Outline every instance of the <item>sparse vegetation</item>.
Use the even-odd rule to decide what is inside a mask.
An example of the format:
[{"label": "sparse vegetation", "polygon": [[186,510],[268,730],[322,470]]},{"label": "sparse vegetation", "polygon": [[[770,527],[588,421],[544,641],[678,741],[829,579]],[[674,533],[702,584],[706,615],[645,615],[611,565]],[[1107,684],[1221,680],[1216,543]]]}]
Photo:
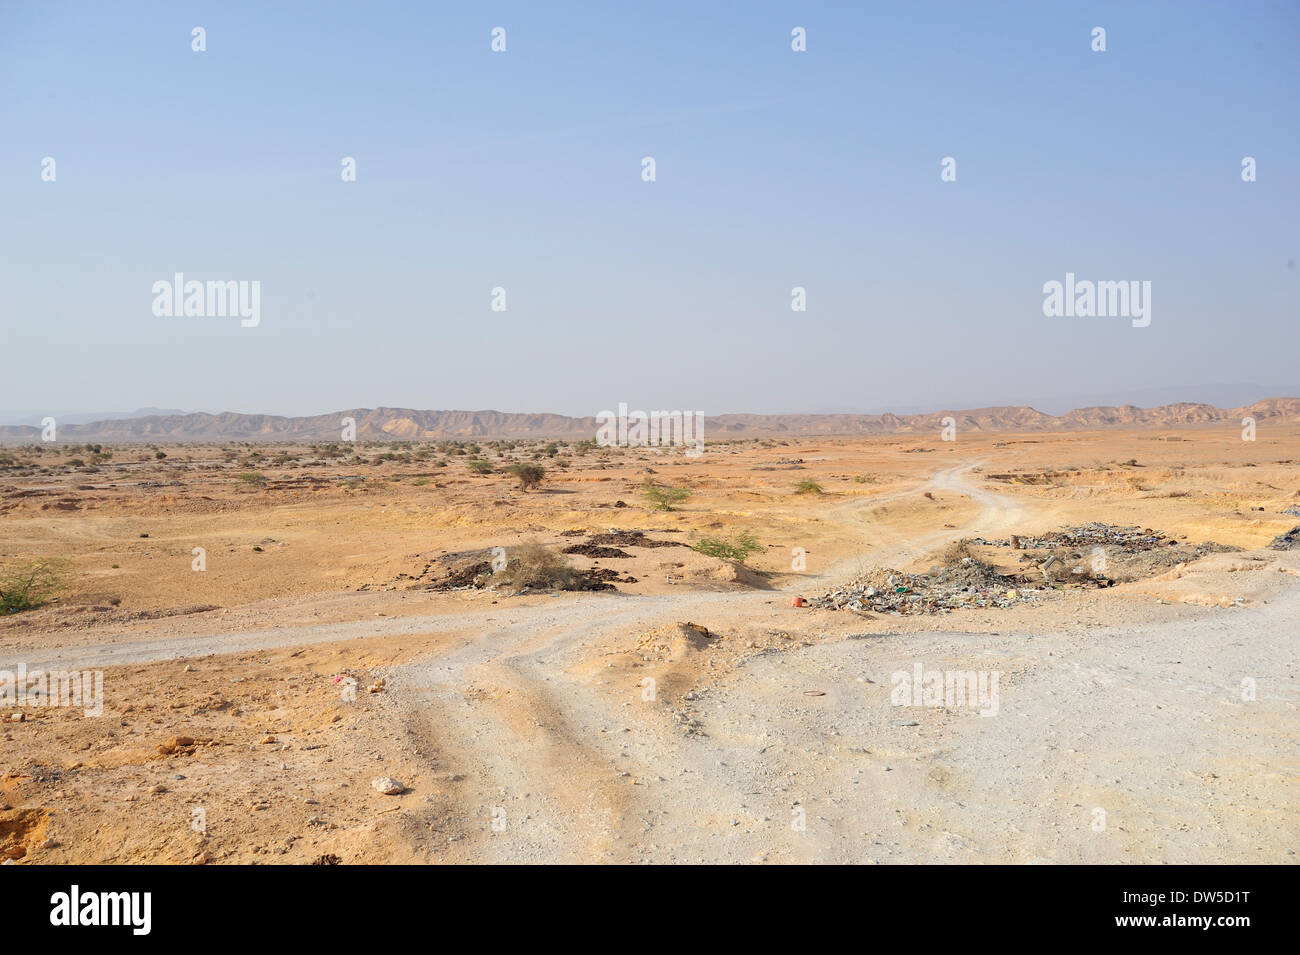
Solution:
[{"label": "sparse vegetation", "polygon": [[682,503],[690,497],[692,493],[689,489],[681,488],[675,488],[657,484],[648,478],[643,486],[643,493],[654,509],[664,511],[674,511],[674,505]]},{"label": "sparse vegetation", "polygon": [[545,474],[545,469],[540,465],[525,463],[518,463],[505,468],[506,472],[517,478],[522,489],[528,490],[539,486]]},{"label": "sparse vegetation", "polygon": [[468,468],[472,473],[485,475],[493,473],[495,469],[492,463],[486,460],[479,459],[468,462]]},{"label": "sparse vegetation", "polygon": [[763,550],[762,546],[751,533],[743,533],[732,539],[706,537],[691,546],[693,550],[709,556],[743,563],[750,554]]},{"label": "sparse vegetation", "polygon": [[823,490],[822,486],[812,479],[803,479],[796,487],[795,494],[822,494]]},{"label": "sparse vegetation", "polygon": [[9,569],[0,574],[0,613],[9,614],[34,609],[49,601],[62,586],[65,562],[57,559],[37,559]]},{"label": "sparse vegetation", "polygon": [[252,487],[263,487],[266,483],[266,479],[264,475],[256,472],[242,472],[235,477],[236,482],[242,485]]}]

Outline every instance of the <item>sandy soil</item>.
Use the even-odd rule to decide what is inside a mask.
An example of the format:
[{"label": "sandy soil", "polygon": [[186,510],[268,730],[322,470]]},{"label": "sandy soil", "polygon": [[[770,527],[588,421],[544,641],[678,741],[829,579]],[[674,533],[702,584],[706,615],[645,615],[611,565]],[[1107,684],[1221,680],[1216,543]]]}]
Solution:
[{"label": "sandy soil", "polygon": [[[39,556],[66,560],[65,585],[56,603],[0,619],[0,669],[103,669],[104,713],[44,705],[6,708],[0,735],[0,852],[19,862],[639,862],[1293,862],[1297,831],[1296,619],[1300,619],[1300,554],[1263,547],[1300,520],[1283,512],[1300,503],[1300,428],[1277,428],[1245,443],[1234,430],[964,436],[955,443],[895,437],[718,443],[696,460],[672,451],[558,448],[541,489],[524,493],[501,474],[477,475],[454,453],[402,460],[403,446],[367,445],[346,461],[299,447],[261,449],[261,459],[244,447],[115,448],[93,471],[47,451],[0,475],[0,568]],[[901,617],[793,608],[789,602],[879,566],[922,570],[950,540],[1041,532],[1094,519],[1243,547],[1108,590],[1066,590],[1032,606]],[[559,548],[612,529],[637,530],[662,543],[750,533],[764,546],[741,568],[682,546],[626,547],[629,557],[572,558],[636,579],[608,592],[510,595],[489,590],[428,591],[445,554],[537,540]],[[997,715],[966,705],[893,706],[893,673],[932,670],[999,675]],[[693,492],[675,511],[652,510],[640,486],[647,479]],[[381,795],[370,783],[383,775],[405,784],[402,795]],[[497,464],[537,449],[523,445],[483,454]],[[822,492],[795,493],[810,478]]]}]

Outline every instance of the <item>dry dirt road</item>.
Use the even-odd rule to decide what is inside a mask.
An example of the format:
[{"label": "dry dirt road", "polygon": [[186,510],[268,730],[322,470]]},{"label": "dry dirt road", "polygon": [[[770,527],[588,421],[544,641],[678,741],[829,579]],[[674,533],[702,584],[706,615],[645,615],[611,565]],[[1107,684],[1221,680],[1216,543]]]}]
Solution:
[{"label": "dry dirt road", "polygon": [[[595,861],[1004,862],[1294,862],[1297,754],[1294,620],[1300,619],[1300,587],[1257,609],[1207,614],[1194,623],[975,635],[949,630],[817,642],[793,652],[759,653],[713,682],[701,665],[699,682],[686,693],[647,701],[642,681],[621,672],[605,680],[583,665],[617,633],[640,632],[677,619],[713,626],[738,614],[770,615],[757,595],[695,595],[580,613],[564,607],[494,632],[394,674],[396,710],[456,767],[467,839],[459,858],[503,862]],[[890,704],[891,674],[932,669],[999,673],[999,712],[984,717],[970,708],[897,707]],[[914,555],[974,528],[995,534],[1023,515],[1019,503],[969,485],[966,466],[943,472],[910,493],[941,489],[970,495],[983,509],[972,525],[910,541],[883,540],[872,562]],[[1242,702],[1242,680],[1257,680],[1256,701]]]},{"label": "dry dirt road", "polygon": [[[27,666],[89,667],[393,634],[441,635],[434,653],[390,672],[383,705],[450,788],[451,801],[413,810],[427,817],[404,831],[430,860],[494,862],[1293,862],[1297,830],[1295,621],[1300,619],[1300,582],[1290,577],[1275,597],[1250,608],[1215,609],[1179,623],[1125,623],[1086,627],[1056,620],[1042,629],[977,635],[950,628],[961,615],[935,618],[935,631],[821,637],[815,616],[796,616],[770,591],[560,598],[546,604],[431,617],[404,617],[48,650]],[[904,540],[870,519],[883,497],[833,510],[834,519],[861,525],[866,557],[872,564],[892,564],[968,533],[1002,533],[1027,517],[1027,505],[972,484],[968,462],[900,495],[936,490],[969,497],[981,512],[962,526]],[[689,648],[672,673],[619,665],[636,634],[689,620],[718,632],[737,625],[802,628],[795,648],[742,655],[738,666],[714,666],[711,648]],[[998,675],[997,714],[981,715],[977,707],[892,706],[891,676],[922,669]],[[1255,699],[1242,698],[1246,680],[1255,680]],[[652,695],[643,679],[664,677]]]}]

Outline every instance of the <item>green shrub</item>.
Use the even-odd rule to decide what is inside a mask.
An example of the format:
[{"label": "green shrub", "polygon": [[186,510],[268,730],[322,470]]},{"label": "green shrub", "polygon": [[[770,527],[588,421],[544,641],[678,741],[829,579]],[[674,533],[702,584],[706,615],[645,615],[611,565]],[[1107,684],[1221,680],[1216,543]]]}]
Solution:
[{"label": "green shrub", "polygon": [[479,459],[468,462],[468,467],[471,472],[477,474],[490,474],[494,472],[494,467],[491,462]]},{"label": "green shrub", "polygon": [[673,505],[681,503],[689,498],[692,493],[689,489],[670,487],[656,484],[648,478],[643,486],[643,492],[653,509],[664,511],[674,511]]},{"label": "green shrub", "polygon": [[796,486],[795,494],[819,494],[823,493],[823,488],[818,483],[811,479],[805,479]]},{"label": "green shrub", "polygon": [[65,562],[57,559],[38,559],[6,570],[0,576],[0,612],[7,614],[33,609],[47,602],[62,585]]},{"label": "green shrub", "polygon": [[522,489],[526,490],[539,486],[545,474],[545,470],[541,465],[522,463],[509,466],[505,470],[517,478]]},{"label": "green shrub", "polygon": [[704,538],[692,545],[692,549],[700,553],[717,558],[743,563],[750,554],[762,550],[762,545],[750,534],[744,533],[733,539],[713,538]]}]

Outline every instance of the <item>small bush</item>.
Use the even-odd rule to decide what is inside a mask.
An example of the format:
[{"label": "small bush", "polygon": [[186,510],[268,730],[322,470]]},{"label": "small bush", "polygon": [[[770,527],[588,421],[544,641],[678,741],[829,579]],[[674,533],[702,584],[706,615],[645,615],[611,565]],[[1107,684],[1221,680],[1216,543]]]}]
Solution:
[{"label": "small bush", "polygon": [[507,562],[504,568],[490,577],[492,584],[520,590],[524,588],[552,590],[586,590],[590,583],[570,565],[567,558],[553,551],[536,540],[525,542],[507,551]]},{"label": "small bush", "polygon": [[795,494],[819,494],[823,493],[823,488],[818,483],[811,479],[806,479],[797,484]]},{"label": "small bush", "polygon": [[743,533],[733,540],[718,538],[703,538],[692,546],[693,550],[712,557],[743,563],[750,554],[762,550],[762,546],[751,534]]},{"label": "small bush", "polygon": [[56,559],[37,559],[7,570],[0,577],[0,612],[7,614],[33,609],[49,601],[62,585],[64,562]]},{"label": "small bush", "polygon": [[484,460],[473,460],[468,463],[468,467],[471,472],[477,474],[490,474],[494,472],[494,467],[491,462]]},{"label": "small bush", "polygon": [[673,505],[681,503],[690,497],[692,493],[689,489],[668,487],[656,484],[648,478],[643,487],[643,491],[652,508],[663,511],[674,511]]},{"label": "small bush", "polygon": [[506,471],[517,478],[522,489],[527,490],[539,486],[545,474],[545,470],[541,465],[523,463],[519,463],[507,467]]},{"label": "small bush", "polygon": [[266,478],[262,475],[256,472],[244,472],[237,475],[235,479],[237,483],[248,486],[253,486],[260,487],[266,485]]}]

